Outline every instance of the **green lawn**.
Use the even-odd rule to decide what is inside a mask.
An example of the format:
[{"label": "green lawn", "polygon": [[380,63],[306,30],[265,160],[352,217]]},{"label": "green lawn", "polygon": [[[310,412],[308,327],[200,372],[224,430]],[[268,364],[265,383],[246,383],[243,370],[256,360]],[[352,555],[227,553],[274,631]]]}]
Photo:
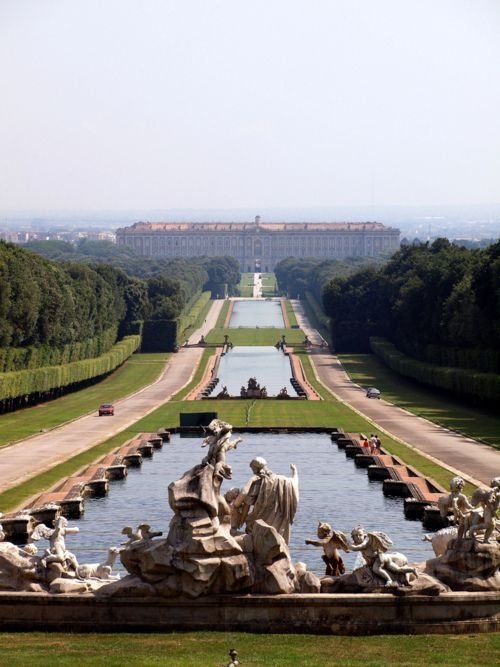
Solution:
[{"label": "green lawn", "polygon": [[397,405],[428,420],[450,429],[488,443],[500,449],[500,416],[491,413],[454,400],[399,375],[387,367],[374,355],[339,355],[339,358],[352,379],[363,387],[374,386],[381,390],[384,398]]},{"label": "green lawn", "polygon": [[250,329],[244,328],[237,328],[221,329],[215,328],[206,337],[207,343],[222,343],[226,334],[234,345],[256,346],[271,346],[276,344],[285,335],[286,342],[291,345],[297,345],[303,343],[304,339],[304,333],[299,329],[271,328]]},{"label": "green lawn", "polygon": [[78,665],[82,667],[119,667],[126,665],[185,667],[206,667],[228,665],[228,650],[233,647],[237,649],[242,666],[291,667],[393,667],[412,667],[416,665],[439,665],[445,667],[489,667],[497,664],[500,647],[500,633],[442,636],[389,636],[355,637],[298,635],[260,635],[247,633],[209,632],[118,634],[103,634],[37,633],[2,633],[2,653],[4,664],[14,667],[33,665],[40,667],[60,667]]},{"label": "green lawn", "polygon": [[238,286],[239,291],[241,297],[253,297],[254,273],[242,273],[241,276],[240,282]]},{"label": "green lawn", "polygon": [[287,298],[285,301],[285,307],[289,322],[290,327],[298,327],[298,324],[295,313],[291,304],[289,300]]},{"label": "green lawn", "polygon": [[226,299],[223,304],[216,322],[216,328],[220,328],[220,329],[224,328],[224,326],[227,315],[231,302],[231,301]]},{"label": "green lawn", "polygon": [[262,273],[262,294],[264,297],[271,296],[275,296],[277,292],[277,285],[276,278],[274,273]]},{"label": "green lawn", "polygon": [[49,430],[66,422],[97,409],[98,405],[105,402],[112,402],[131,394],[154,381],[159,375],[164,367],[169,355],[165,353],[159,354],[134,354],[119,368],[104,380],[90,387],[49,402],[14,412],[0,415],[0,447],[8,443],[24,439],[43,430]]}]

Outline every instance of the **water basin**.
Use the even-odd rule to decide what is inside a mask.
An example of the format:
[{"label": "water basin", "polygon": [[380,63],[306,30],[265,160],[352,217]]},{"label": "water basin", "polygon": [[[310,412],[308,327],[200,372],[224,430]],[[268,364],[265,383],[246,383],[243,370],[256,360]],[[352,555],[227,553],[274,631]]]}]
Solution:
[{"label": "water basin", "polygon": [[276,396],[282,388],[286,387],[290,396],[297,395],[290,382],[291,372],[289,357],[274,347],[266,346],[237,346],[221,357],[217,375],[220,381],[212,394],[216,394],[223,386],[227,387],[230,396],[239,396],[242,385],[246,387],[249,377],[255,377],[261,387],[266,386],[268,396]]},{"label": "water basin", "polygon": [[260,328],[283,328],[284,324],[280,300],[235,300],[229,326],[231,328],[236,328],[240,327],[247,328],[254,328],[257,326]]},{"label": "water basin", "polygon": [[[242,433],[243,442],[226,457],[233,470],[233,480],[223,482],[223,493],[233,486],[242,487],[252,475],[248,464],[256,456],[264,456],[274,473],[290,475],[289,463],[298,465],[300,497],[299,507],[292,530],[290,548],[293,560],[306,562],[311,570],[320,575],[325,574],[321,548],[304,545],[305,538],[315,538],[318,520],[329,522],[334,528],[349,533],[356,524],[362,523],[366,529],[384,531],[392,538],[395,550],[405,553],[411,563],[434,557],[430,543],[421,541],[424,530],[420,522],[405,520],[402,499],[384,497],[380,482],[369,482],[366,470],[356,468],[351,458],[347,459],[326,434],[256,434]],[[206,450],[201,449],[201,439],[181,438],[175,434],[170,444],[165,444],[162,450],[155,451],[153,459],[145,459],[141,468],[131,469],[125,480],[111,482],[109,496],[102,498],[87,498],[84,518],[68,523],[80,527],[80,533],[67,537],[67,548],[75,553],[80,563],[102,561],[108,548],[123,542],[122,527],[150,523],[154,531],[163,530],[166,537],[172,513],[167,501],[167,488],[169,483],[181,477],[183,473],[199,462]],[[342,554],[347,570],[352,569],[358,554]],[[118,562],[118,571],[124,572]]]}]

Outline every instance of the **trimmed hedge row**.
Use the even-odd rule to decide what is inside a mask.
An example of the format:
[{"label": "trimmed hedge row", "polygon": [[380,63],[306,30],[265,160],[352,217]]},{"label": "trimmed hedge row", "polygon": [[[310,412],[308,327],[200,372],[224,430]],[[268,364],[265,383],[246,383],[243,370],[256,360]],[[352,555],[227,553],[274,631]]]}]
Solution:
[{"label": "trimmed hedge row", "polygon": [[141,348],[142,352],[150,353],[157,352],[173,352],[176,346],[178,325],[177,320],[145,320],[143,324]]},{"label": "trimmed hedge row", "polygon": [[37,394],[46,394],[50,390],[80,383],[109,373],[119,366],[138,349],[140,342],[140,336],[130,336],[120,341],[109,351],[98,357],[78,361],[62,365],[48,366],[38,369],[4,373],[0,373],[0,401]]},{"label": "trimmed hedge row", "polygon": [[329,328],[329,319],[325,314],[320,305],[311,291],[306,290],[302,298],[303,303],[308,317],[320,332],[324,338],[328,338],[330,333]]},{"label": "trimmed hedge row", "polygon": [[402,353],[387,339],[379,338],[370,338],[371,349],[383,362],[393,370],[400,374],[436,388],[444,390],[460,398],[473,398],[479,401],[497,405],[500,398],[500,375],[492,373],[486,373],[452,367],[446,367],[419,361]]},{"label": "trimmed hedge row", "polygon": [[500,350],[484,348],[469,348],[447,347],[435,344],[429,344],[424,347],[421,357],[427,362],[443,366],[471,369],[492,373],[500,373]]},{"label": "trimmed hedge row", "polygon": [[109,351],[117,340],[118,328],[114,326],[104,331],[99,335],[83,341],[70,343],[61,348],[55,348],[48,346],[31,346],[24,348],[0,348],[0,373],[16,372],[52,366],[60,366],[86,359],[93,357],[98,357]]},{"label": "trimmed hedge row", "polygon": [[210,292],[206,291],[196,296],[189,302],[184,310],[182,315],[175,320],[145,320],[143,324],[141,350],[143,352],[171,352],[184,342],[184,335],[187,329],[195,323],[202,310],[210,299]]}]

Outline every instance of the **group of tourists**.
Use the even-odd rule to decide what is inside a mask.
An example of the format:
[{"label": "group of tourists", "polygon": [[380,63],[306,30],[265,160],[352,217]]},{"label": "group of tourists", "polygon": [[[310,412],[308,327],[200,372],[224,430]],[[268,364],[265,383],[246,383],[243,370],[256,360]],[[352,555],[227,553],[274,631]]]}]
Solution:
[{"label": "group of tourists", "polygon": [[371,434],[369,439],[366,435],[360,435],[361,445],[365,450],[366,448],[367,453],[374,454],[381,454],[381,441],[377,434]]}]

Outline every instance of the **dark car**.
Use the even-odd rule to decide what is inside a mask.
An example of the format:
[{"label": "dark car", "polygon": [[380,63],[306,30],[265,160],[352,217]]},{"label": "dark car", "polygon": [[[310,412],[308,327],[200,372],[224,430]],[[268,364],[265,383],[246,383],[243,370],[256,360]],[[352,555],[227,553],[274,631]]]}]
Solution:
[{"label": "dark car", "polygon": [[111,404],[101,404],[98,411],[99,416],[113,416],[114,414],[114,406]]}]

